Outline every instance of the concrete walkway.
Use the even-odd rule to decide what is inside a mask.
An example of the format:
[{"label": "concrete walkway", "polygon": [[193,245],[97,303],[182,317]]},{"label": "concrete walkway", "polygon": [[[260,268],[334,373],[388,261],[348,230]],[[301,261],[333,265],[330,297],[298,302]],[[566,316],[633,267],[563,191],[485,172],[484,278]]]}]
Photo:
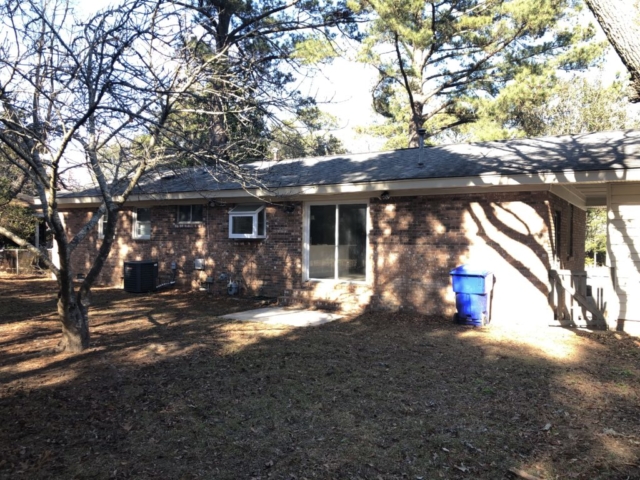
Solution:
[{"label": "concrete walkway", "polygon": [[320,325],[342,318],[341,315],[311,310],[293,309],[278,307],[269,307],[247,311],[234,313],[222,316],[221,318],[243,321],[257,322],[274,325],[285,325],[297,327],[303,327]]}]

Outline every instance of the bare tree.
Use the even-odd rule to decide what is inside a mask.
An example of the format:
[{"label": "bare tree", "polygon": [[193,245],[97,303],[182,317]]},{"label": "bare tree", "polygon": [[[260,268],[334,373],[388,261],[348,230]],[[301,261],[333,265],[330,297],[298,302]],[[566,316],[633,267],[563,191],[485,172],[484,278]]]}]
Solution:
[{"label": "bare tree", "polygon": [[[66,0],[3,0],[0,6],[0,22],[3,37],[0,41],[0,157],[17,169],[35,191],[45,219],[58,245],[58,261],[49,260],[46,251],[37,249],[6,227],[0,227],[0,234],[39,255],[56,276],[59,289],[58,311],[62,325],[61,349],[76,352],[89,347],[88,307],[90,290],[101,270],[113,244],[117,214],[145,171],[158,162],[166,163],[176,152],[180,142],[171,127],[173,117],[181,114],[177,107],[185,97],[195,95],[208,81],[210,63],[216,61],[215,55],[193,61],[185,35],[185,15],[170,2],[161,0],[127,0],[121,5],[102,11],[81,22],[75,18]],[[103,202],[89,220],[72,238],[68,238],[58,207],[58,197],[67,172],[78,163],[91,173]],[[105,213],[104,239],[88,273],[80,285],[74,285],[71,260],[77,247]],[[232,82],[230,78],[220,78],[219,82]],[[188,151],[193,156],[207,152]]]},{"label": "bare tree", "polygon": [[640,101],[640,2],[629,0],[585,0],[588,6],[603,29],[609,41],[620,57],[631,76],[631,85],[633,93],[629,100],[635,103]]}]

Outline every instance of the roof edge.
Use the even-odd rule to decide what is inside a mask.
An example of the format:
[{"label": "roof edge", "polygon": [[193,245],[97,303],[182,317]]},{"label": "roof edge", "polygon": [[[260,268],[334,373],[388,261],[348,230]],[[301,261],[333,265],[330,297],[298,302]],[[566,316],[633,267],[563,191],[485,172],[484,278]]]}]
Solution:
[{"label": "roof edge", "polygon": [[[318,195],[332,195],[346,193],[364,193],[391,190],[398,192],[412,190],[436,190],[450,188],[512,186],[530,187],[536,185],[569,185],[577,183],[597,183],[635,181],[640,181],[640,169],[611,169],[607,170],[579,171],[568,170],[557,172],[530,174],[506,175],[493,174],[477,176],[398,180],[375,182],[349,183],[326,185],[313,185],[290,187],[283,187],[272,190],[258,189],[241,189],[212,191],[133,195],[129,197],[128,202],[146,202],[153,201],[211,199],[216,198],[269,197],[310,197]],[[81,207],[87,204],[102,203],[102,197],[93,196],[91,197],[66,197],[58,198],[58,205],[69,207]],[[33,204],[38,205],[39,200]]]}]

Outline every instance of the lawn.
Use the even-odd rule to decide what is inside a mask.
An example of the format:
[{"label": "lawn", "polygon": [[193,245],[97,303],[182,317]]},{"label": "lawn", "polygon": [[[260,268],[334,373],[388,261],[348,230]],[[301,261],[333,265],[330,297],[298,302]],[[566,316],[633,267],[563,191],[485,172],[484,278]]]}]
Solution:
[{"label": "lawn", "polygon": [[317,327],[299,329],[220,320],[218,314],[257,307],[259,302],[175,290],[151,295],[132,295],[117,289],[95,289],[91,311],[92,348],[76,356],[51,353],[59,337],[54,284],[47,280],[0,277],[0,478],[121,479],[498,479],[517,478],[512,469],[543,479],[640,479],[640,340],[613,332],[591,332],[554,328],[471,329],[454,325],[449,320],[408,313],[368,313]]}]

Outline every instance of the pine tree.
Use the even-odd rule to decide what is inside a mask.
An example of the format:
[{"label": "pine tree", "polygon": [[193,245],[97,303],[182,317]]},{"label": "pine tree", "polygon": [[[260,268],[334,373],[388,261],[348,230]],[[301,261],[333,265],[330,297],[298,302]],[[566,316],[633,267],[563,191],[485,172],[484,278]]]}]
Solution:
[{"label": "pine tree", "polygon": [[379,81],[373,93],[374,108],[392,124],[406,122],[410,146],[417,145],[417,131],[425,127],[428,136],[433,137],[452,128],[477,121],[483,101],[497,97],[506,86],[524,76],[549,77],[557,68],[578,69],[591,64],[602,52],[602,45],[588,43],[594,33],[593,27],[582,27],[573,20],[575,2],[568,0],[451,0],[442,2],[418,0],[399,2],[392,0],[359,0],[356,6],[371,15],[371,23],[360,59],[378,68]]}]

